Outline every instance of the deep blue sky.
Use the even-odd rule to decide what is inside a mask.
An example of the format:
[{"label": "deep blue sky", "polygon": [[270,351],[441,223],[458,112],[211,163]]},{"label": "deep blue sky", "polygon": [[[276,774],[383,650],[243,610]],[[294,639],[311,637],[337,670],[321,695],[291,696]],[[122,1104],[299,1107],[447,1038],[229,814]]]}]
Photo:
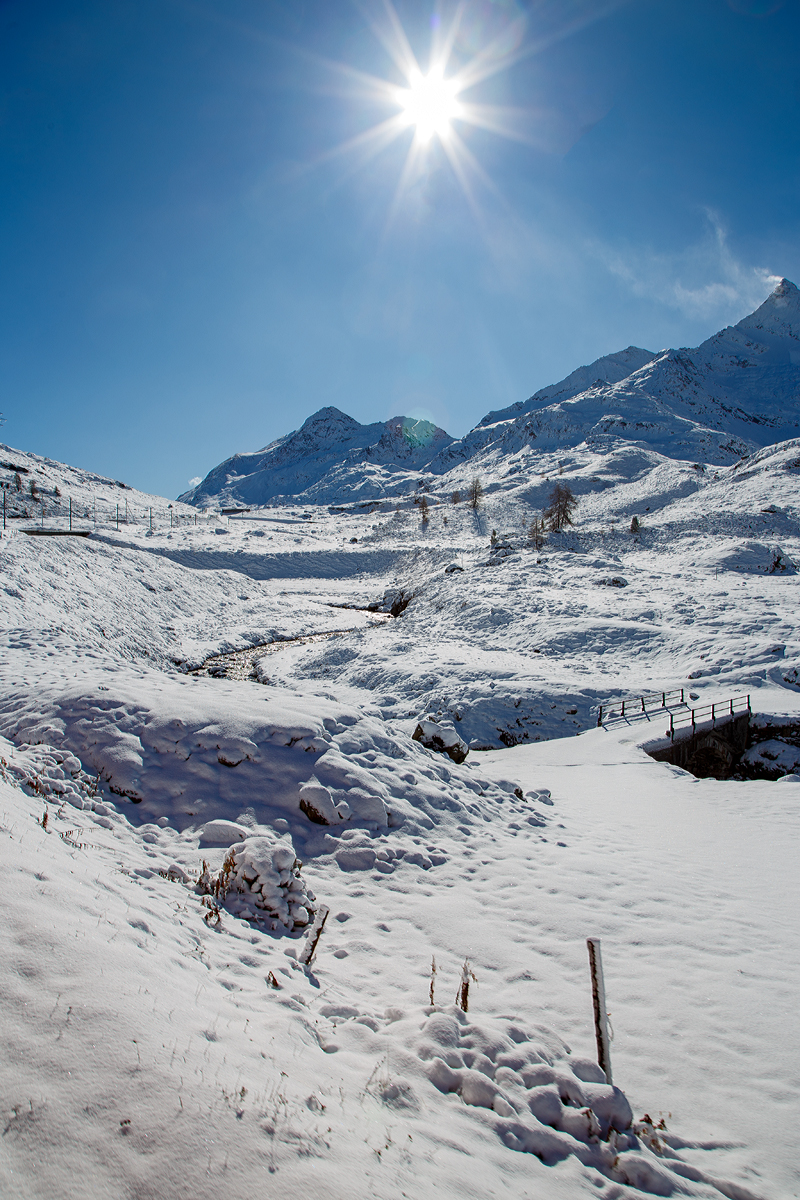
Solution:
[{"label": "deep blue sky", "polygon": [[[459,62],[515,18],[525,17],[522,46],[540,47],[464,97],[519,108],[526,144],[457,126],[495,189],[478,188],[474,212],[440,149],[433,147],[423,174],[392,208],[410,134],[368,163],[356,153],[331,157],[330,150],[393,112],[361,96],[325,59],[403,82],[367,22],[380,3],[339,0],[0,0],[0,408],[8,418],[0,439],[171,496],[234,451],[259,448],[330,403],[367,422],[401,413],[429,416],[458,436],[488,411],[525,397],[599,355],[627,346],[692,345],[753,309],[771,291],[770,273],[800,280],[800,0],[558,0],[467,0]],[[427,58],[433,6],[402,0],[396,8],[420,59]]]}]

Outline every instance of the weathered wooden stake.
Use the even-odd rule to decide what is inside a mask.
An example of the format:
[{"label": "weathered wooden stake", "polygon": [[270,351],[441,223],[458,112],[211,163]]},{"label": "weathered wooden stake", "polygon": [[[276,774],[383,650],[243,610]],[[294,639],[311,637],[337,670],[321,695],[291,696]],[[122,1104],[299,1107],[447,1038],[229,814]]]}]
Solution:
[{"label": "weathered wooden stake", "polygon": [[318,943],[326,923],[329,912],[328,906],[320,905],[317,910],[314,921],[308,933],[305,947],[298,956],[298,962],[304,966],[310,966],[315,955]]},{"label": "weathered wooden stake", "polygon": [[612,1075],[610,1059],[610,1042],[608,1029],[605,991],[599,938],[587,938],[590,965],[594,1018],[599,1066],[604,1072],[608,1083],[612,1084]]}]

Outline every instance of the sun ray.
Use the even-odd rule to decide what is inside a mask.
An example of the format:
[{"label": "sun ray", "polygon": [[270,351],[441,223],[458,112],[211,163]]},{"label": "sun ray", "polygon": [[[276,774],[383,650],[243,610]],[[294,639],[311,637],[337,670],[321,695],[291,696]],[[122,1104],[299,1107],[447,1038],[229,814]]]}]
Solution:
[{"label": "sun ray", "polygon": [[368,161],[383,149],[387,147],[407,130],[408,126],[402,114],[397,114],[377,124],[315,157],[309,165],[314,166],[356,150],[369,150],[364,161]]},{"label": "sun ray", "polygon": [[488,191],[492,193],[497,200],[504,204],[502,195],[496,184],[482,167],[477,159],[454,130],[443,146],[456,176],[476,216],[482,216],[467,173],[471,171]]},{"label": "sun ray", "polygon": [[461,119],[472,125],[511,140],[534,146],[539,144],[539,140],[525,126],[529,126],[538,114],[536,110],[507,106],[486,105],[466,102],[461,102]]},{"label": "sun ray", "polygon": [[445,74],[451,58],[455,42],[461,23],[465,8],[465,0],[460,0],[443,36],[439,32],[442,27],[441,21],[435,28],[434,35],[432,41],[429,62],[429,70],[437,65]]},{"label": "sun ray", "polygon": [[419,65],[391,0],[382,0],[381,7],[388,23],[388,28],[373,15],[373,7],[359,2],[358,6],[377,39],[381,43],[404,78],[408,78],[411,72],[419,69]]}]

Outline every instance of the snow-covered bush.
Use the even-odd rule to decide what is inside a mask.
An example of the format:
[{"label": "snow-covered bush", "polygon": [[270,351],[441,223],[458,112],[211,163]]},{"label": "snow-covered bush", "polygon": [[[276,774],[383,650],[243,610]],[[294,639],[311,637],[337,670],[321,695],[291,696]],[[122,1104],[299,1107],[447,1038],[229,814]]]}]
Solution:
[{"label": "snow-covered bush", "polygon": [[316,908],[315,897],[300,875],[301,864],[290,845],[265,836],[253,836],[235,844],[230,848],[218,877],[212,878],[206,868],[198,883],[198,889],[207,894],[214,894],[220,903],[224,902],[230,912],[245,919],[265,921],[274,931],[283,926],[288,932],[308,925]]}]

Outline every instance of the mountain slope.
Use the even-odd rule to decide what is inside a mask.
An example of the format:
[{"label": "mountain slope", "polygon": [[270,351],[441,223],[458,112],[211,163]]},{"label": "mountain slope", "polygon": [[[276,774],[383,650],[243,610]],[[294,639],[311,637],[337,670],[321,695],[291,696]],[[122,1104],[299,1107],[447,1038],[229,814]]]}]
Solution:
[{"label": "mountain slope", "polygon": [[624,350],[604,356],[585,366],[579,367],[563,380],[539,390],[527,400],[519,401],[504,409],[491,412],[478,423],[478,427],[493,425],[500,421],[511,419],[542,406],[548,402],[567,400],[592,387],[616,383],[628,377],[632,372],[654,360],[658,355],[641,348],[630,346]]}]

